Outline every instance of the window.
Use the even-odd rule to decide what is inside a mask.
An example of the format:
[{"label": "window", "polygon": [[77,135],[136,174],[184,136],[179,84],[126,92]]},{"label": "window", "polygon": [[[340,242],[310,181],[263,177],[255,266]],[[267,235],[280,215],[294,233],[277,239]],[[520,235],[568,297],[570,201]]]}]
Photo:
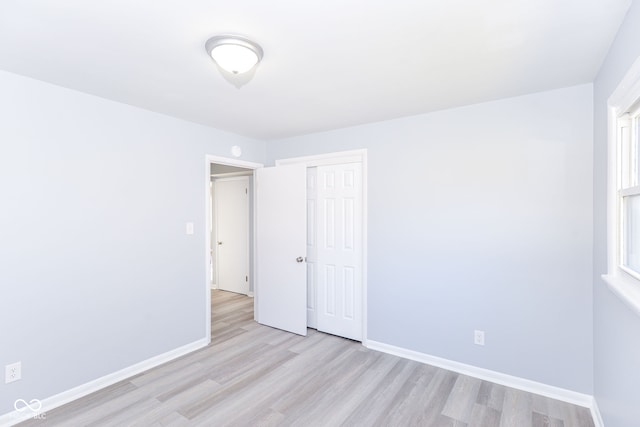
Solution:
[{"label": "window", "polygon": [[619,224],[619,233],[618,240],[620,247],[619,265],[624,271],[640,280],[640,189],[638,171],[638,152],[639,147],[638,140],[639,132],[638,127],[640,120],[640,109],[636,109],[625,113],[618,118],[618,141],[617,146],[618,156],[617,205]]},{"label": "window", "polygon": [[603,277],[611,290],[640,315],[640,59],[639,57],[609,99],[608,106],[608,124],[609,132],[608,143],[609,155],[608,170],[608,273]]}]

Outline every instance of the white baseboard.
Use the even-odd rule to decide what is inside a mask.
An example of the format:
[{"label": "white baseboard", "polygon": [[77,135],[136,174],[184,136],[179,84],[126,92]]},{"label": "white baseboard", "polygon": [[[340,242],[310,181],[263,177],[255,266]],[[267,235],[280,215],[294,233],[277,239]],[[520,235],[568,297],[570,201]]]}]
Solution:
[{"label": "white baseboard", "polygon": [[510,387],[588,408],[593,412],[594,402],[593,396],[572,391],[522,378],[454,361],[374,341],[368,340],[366,346],[371,349],[442,368],[462,374]]},{"label": "white baseboard", "polygon": [[250,291],[247,293],[247,296],[253,298],[254,296],[254,292]]},{"label": "white baseboard", "polygon": [[[151,358],[110,374],[55,395],[41,400],[42,406],[38,413],[46,416],[46,412],[99,390],[131,377],[140,373],[207,346],[210,341],[205,338]],[[0,426],[11,426],[34,417],[34,413],[30,411],[19,412],[15,411],[0,416]]]},{"label": "white baseboard", "polygon": [[593,403],[590,409],[594,423],[595,427],[604,427],[604,422],[595,398],[594,397],[593,402]]},{"label": "white baseboard", "polygon": [[217,284],[211,284],[211,287],[209,287],[213,290],[219,289],[218,288]]}]

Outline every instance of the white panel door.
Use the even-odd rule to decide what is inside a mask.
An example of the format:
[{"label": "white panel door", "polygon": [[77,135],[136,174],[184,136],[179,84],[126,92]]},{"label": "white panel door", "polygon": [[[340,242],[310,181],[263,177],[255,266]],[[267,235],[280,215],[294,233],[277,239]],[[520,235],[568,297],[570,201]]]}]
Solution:
[{"label": "white panel door", "polygon": [[340,165],[323,166],[317,167],[317,259],[315,264],[317,279],[317,330],[356,340],[362,341],[362,202],[363,198],[360,162]]},{"label": "white panel door", "polygon": [[249,176],[237,177],[214,180],[214,216],[216,241],[212,242],[216,255],[217,284],[219,289],[245,294],[249,294],[249,197],[248,193]]},{"label": "white panel door", "polygon": [[257,311],[257,322],[301,335],[307,334],[306,289],[306,268],[304,260],[306,253],[306,168],[301,165],[256,169],[256,189],[257,281],[255,292]]}]

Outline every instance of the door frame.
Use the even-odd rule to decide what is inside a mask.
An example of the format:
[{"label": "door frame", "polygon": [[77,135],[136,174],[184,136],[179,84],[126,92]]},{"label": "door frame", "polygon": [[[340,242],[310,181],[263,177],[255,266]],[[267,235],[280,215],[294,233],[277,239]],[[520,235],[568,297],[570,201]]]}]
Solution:
[{"label": "door frame", "polygon": [[[238,159],[217,156],[206,154],[205,159],[205,240],[205,304],[206,302],[205,311],[206,315],[205,320],[205,332],[208,345],[211,341],[211,285],[209,276],[210,272],[210,264],[211,233],[208,227],[211,222],[213,205],[212,205],[210,184],[211,182],[211,164],[219,164],[238,167],[255,170],[265,166],[261,163],[251,162]],[[251,238],[253,257],[253,261],[251,264],[252,271],[256,272],[256,252],[255,231]],[[254,210],[256,208],[255,199],[256,190],[252,194]],[[255,230],[255,215],[252,215],[250,220]],[[251,178],[255,190],[255,173]],[[254,282],[254,293],[255,291],[255,279]]]},{"label": "door frame", "polygon": [[[350,163],[361,163],[362,167],[362,238],[362,340],[362,344],[367,347],[367,321],[368,317],[367,296],[367,234],[368,207],[367,198],[367,179],[368,175],[367,168],[367,149],[345,151],[291,158],[281,159],[275,161],[275,166],[281,166],[297,164],[304,164],[307,168],[312,167]],[[256,292],[256,299],[259,294]]]}]

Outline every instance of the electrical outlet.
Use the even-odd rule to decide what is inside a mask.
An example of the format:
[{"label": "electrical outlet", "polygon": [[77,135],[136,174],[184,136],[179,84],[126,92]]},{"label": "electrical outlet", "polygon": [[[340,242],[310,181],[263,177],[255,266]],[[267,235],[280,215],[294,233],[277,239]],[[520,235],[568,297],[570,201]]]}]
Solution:
[{"label": "electrical outlet", "polygon": [[474,333],[474,343],[477,345],[484,346],[485,342],[485,338],[484,331],[479,330],[475,330]]},{"label": "electrical outlet", "polygon": [[5,383],[10,383],[21,379],[21,362],[18,362],[5,366]]}]

